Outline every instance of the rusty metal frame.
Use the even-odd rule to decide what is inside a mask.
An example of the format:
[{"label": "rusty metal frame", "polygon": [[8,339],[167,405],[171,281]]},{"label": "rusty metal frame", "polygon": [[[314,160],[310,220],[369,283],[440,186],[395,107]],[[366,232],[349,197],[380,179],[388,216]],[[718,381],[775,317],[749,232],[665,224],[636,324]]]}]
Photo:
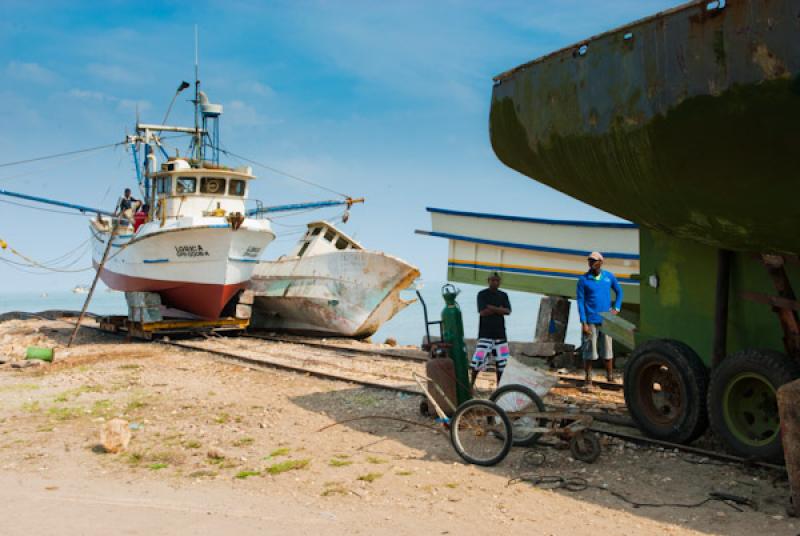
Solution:
[{"label": "rusty metal frame", "polygon": [[778,296],[766,295],[753,292],[742,292],[742,298],[769,305],[777,315],[784,334],[783,341],[785,349],[788,355],[800,360],[800,318],[797,313],[800,309],[800,303],[797,299],[785,269],[786,263],[796,261],[794,257],[787,258],[781,255],[767,254],[762,254],[760,258],[774,286]]}]

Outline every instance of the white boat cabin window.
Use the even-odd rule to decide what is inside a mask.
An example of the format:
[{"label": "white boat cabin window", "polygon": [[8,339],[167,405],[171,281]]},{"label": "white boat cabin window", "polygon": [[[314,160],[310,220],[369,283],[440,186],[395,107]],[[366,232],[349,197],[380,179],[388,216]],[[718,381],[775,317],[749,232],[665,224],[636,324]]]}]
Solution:
[{"label": "white boat cabin window", "polygon": [[336,236],[336,232],[330,229],[328,229],[324,236],[325,240],[329,242],[333,241],[334,237]]},{"label": "white boat cabin window", "polygon": [[311,243],[307,241],[303,243],[303,244],[297,255],[298,257],[302,257],[308,248],[310,244]]},{"label": "white boat cabin window", "polygon": [[347,240],[340,236],[337,240],[335,244],[336,249],[342,250],[346,249],[349,244]]},{"label": "white boat cabin window", "polygon": [[234,179],[229,180],[228,194],[232,196],[237,196],[242,197],[245,195],[246,183],[244,180]]},{"label": "white boat cabin window", "polygon": [[314,227],[310,232],[310,236],[314,236],[319,235],[322,229],[321,227]]},{"label": "white boat cabin window", "polygon": [[207,194],[225,194],[225,182],[226,182],[224,178],[206,177],[202,177],[201,182],[200,192]]},{"label": "white boat cabin window", "polygon": [[157,179],[156,184],[156,190],[158,194],[170,194],[172,191],[172,177],[164,177]]},{"label": "white boat cabin window", "polygon": [[190,177],[178,177],[176,183],[176,193],[181,194],[196,193],[196,178]]}]

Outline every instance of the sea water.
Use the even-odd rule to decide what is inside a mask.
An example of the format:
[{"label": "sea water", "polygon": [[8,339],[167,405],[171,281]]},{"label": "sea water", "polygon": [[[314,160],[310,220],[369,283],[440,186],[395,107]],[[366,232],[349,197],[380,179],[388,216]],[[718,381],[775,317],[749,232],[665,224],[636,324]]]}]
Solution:
[{"label": "sea water", "polygon": [[[42,292],[0,292],[0,313],[13,311],[36,312],[47,310],[67,310],[78,311],[82,308],[87,294],[68,291]],[[372,342],[381,343],[391,336],[401,345],[419,345],[425,333],[424,318],[422,304],[418,301],[411,304],[382,326],[372,338]],[[512,314],[506,317],[507,336],[514,341],[533,341],[541,296],[535,294],[505,290],[508,294],[512,307]],[[478,286],[457,284],[460,293],[457,300],[461,308],[464,321],[465,337],[476,338],[478,333],[477,293],[483,288]],[[88,311],[102,315],[126,315],[127,309],[124,294],[99,286],[92,298]],[[441,294],[442,282],[426,282],[420,291],[427,305],[430,321],[439,320],[445,304]],[[580,326],[577,320],[577,311],[573,301],[567,333],[567,342],[577,344],[580,338]],[[403,299],[417,298],[412,290],[403,293]],[[431,335],[439,335],[439,326],[431,326]]]}]

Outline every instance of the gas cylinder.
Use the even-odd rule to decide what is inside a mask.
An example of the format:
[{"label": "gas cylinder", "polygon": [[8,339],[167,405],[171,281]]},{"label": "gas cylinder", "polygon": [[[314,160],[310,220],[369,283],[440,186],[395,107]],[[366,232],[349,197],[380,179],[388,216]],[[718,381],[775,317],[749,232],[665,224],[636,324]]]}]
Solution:
[{"label": "gas cylinder", "polygon": [[453,362],[456,382],[457,404],[459,405],[471,399],[471,392],[469,378],[469,369],[464,334],[462,314],[456,298],[460,292],[454,285],[448,284],[442,287],[442,295],[445,302],[445,306],[441,314],[443,341],[449,345],[449,356]]}]

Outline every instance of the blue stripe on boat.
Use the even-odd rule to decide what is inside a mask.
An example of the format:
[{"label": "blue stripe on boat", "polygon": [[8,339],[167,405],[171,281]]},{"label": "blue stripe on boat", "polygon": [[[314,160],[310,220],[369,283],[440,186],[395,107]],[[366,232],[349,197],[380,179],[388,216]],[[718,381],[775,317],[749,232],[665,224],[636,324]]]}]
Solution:
[{"label": "blue stripe on boat", "polygon": [[502,220],[509,221],[514,221],[552,225],[564,225],[586,227],[617,228],[638,228],[638,225],[626,222],[600,222],[573,220],[563,220],[536,218],[492,214],[453,210],[430,207],[425,207],[428,212],[450,215]]},{"label": "blue stripe on boat", "polygon": [[[554,277],[568,278],[577,280],[582,275],[555,271],[547,271],[506,267],[488,264],[484,265],[480,265],[464,263],[457,263],[449,262],[447,267],[460,268],[469,268],[486,271],[494,271],[512,273],[518,273]],[[640,281],[637,279],[616,276],[616,279],[622,283],[639,285]]]},{"label": "blue stripe on boat", "polygon": [[146,259],[142,261],[147,264],[164,263],[169,262],[169,259],[163,258],[165,259]]},{"label": "blue stripe on boat", "polygon": [[[491,240],[439,232],[433,231],[417,231],[421,234],[431,236],[482,244],[504,247],[554,253],[558,253],[588,257],[591,251],[587,251],[572,249],[550,247]],[[633,254],[614,252],[602,252],[604,257],[611,258],[638,260],[639,254]]]}]

